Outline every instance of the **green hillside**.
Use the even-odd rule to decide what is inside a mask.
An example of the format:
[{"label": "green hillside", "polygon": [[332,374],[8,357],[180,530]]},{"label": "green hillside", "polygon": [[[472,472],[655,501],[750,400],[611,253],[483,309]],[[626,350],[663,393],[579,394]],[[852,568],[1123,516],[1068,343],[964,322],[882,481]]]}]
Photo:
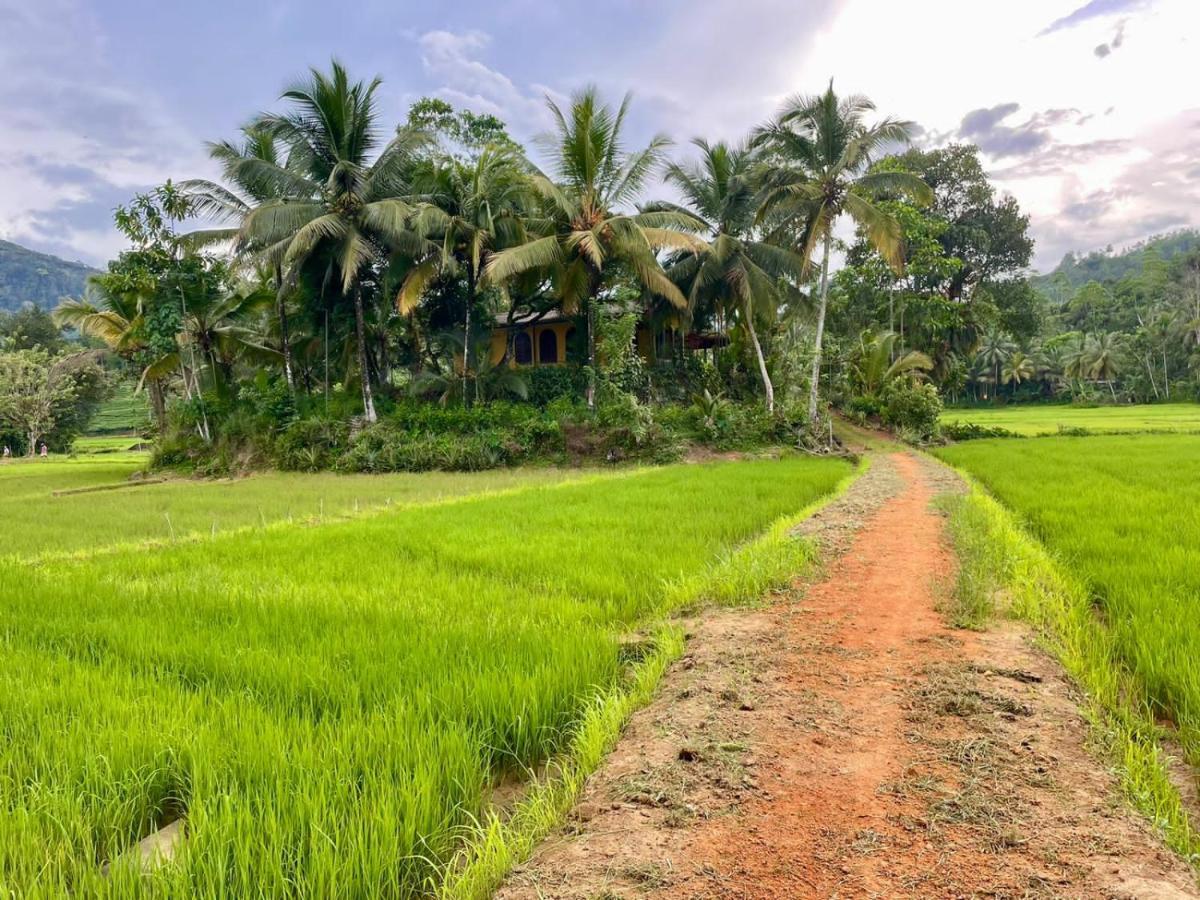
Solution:
[{"label": "green hillside", "polygon": [[0,239],[0,311],[14,311],[28,301],[44,309],[52,309],[63,296],[79,296],[82,292],[86,278],[96,270],[80,262],[69,262],[48,254],[39,253]]},{"label": "green hillside", "polygon": [[1200,230],[1180,230],[1155,236],[1132,245],[1119,252],[1113,252],[1112,248],[1093,251],[1084,255],[1069,252],[1054,270],[1044,275],[1034,276],[1030,281],[1043,295],[1059,303],[1065,302],[1079,288],[1091,281],[1103,283],[1118,281],[1124,276],[1141,272],[1147,251],[1155,251],[1164,262],[1200,246]]}]

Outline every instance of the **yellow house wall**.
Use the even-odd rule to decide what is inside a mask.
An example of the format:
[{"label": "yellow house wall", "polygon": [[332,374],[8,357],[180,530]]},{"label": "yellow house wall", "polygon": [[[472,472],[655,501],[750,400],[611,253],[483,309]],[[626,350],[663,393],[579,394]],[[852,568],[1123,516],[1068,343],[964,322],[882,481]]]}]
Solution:
[{"label": "yellow house wall", "polygon": [[[534,358],[533,365],[561,365],[566,361],[567,345],[567,334],[571,327],[570,322],[555,322],[555,323],[531,325],[520,329],[530,336],[532,343]],[[539,342],[541,334],[548,330],[556,335],[558,361],[554,363],[542,363],[539,357]],[[490,352],[492,364],[498,363],[504,356],[507,347],[508,329],[494,329],[491,335]],[[514,358],[510,358],[508,364],[513,367],[517,365]]]}]

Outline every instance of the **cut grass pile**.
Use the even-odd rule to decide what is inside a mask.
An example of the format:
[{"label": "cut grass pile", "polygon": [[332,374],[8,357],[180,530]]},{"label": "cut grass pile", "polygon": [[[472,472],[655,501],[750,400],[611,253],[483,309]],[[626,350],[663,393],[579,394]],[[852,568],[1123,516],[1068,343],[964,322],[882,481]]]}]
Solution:
[{"label": "cut grass pile", "polygon": [[[670,586],[702,572],[751,537],[831,491],[851,471],[843,461],[796,459],[677,467],[401,510],[315,528],[274,528],[148,550],[123,550],[88,559],[36,564],[11,558],[0,567],[0,892],[84,895],[409,897],[432,891],[483,807],[488,787],[503,775],[522,774],[572,743],[599,700],[618,688],[639,651],[622,638],[657,621],[677,594]],[[182,814],[187,835],[175,862],[145,876],[120,863],[105,877],[100,868],[157,827]]]},{"label": "cut grass pile", "polygon": [[1165,403],[1149,405],[1086,407],[1042,405],[1015,405],[992,409],[947,409],[942,416],[942,423],[972,424],[990,428],[1000,427],[1015,434],[1027,436],[1055,434],[1064,428],[1082,428],[1095,432],[1175,431],[1184,432],[1200,432],[1200,403]]},{"label": "cut grass pile", "polygon": [[81,457],[22,460],[0,465],[0,522],[4,522],[0,556],[64,552],[88,552],[115,544],[174,540],[284,521],[327,521],[391,505],[405,505],[574,478],[580,475],[550,468],[494,470],[485,472],[370,475],[267,473],[229,481],[177,480],[145,485],[129,484],[129,476],[144,466],[144,454],[115,453]]},{"label": "cut grass pile", "polygon": [[1200,617],[1200,435],[1141,435],[969,442],[936,451],[943,459],[968,471],[1026,523],[1029,528],[1100,603],[1102,623],[1122,664],[1131,672],[1157,715],[1176,722],[1190,762],[1200,763]]}]

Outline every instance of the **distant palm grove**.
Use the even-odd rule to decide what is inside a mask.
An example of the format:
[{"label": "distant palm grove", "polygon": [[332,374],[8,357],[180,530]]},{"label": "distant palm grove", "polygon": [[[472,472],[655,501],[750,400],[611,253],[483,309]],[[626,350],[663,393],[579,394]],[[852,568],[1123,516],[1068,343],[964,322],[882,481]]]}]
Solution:
[{"label": "distant palm grove", "polygon": [[[585,87],[564,104],[548,102],[552,126],[529,155],[500,120],[424,97],[399,124],[380,119],[376,80],[359,81],[337,62],[284,90],[276,110],[251,119],[237,137],[208,145],[221,178],[171,181],[117,209],[114,220],[131,245],[77,297],[59,303],[47,341],[30,340],[30,310],[0,319],[0,437],[29,452],[48,436],[69,443],[71,410],[122,378],[147,396],[159,464],[221,471],[254,465],[363,471],[488,467],[540,458],[671,459],[696,443],[720,449],[787,443],[815,447],[828,442],[830,409],[887,426],[917,443],[936,439],[943,405],[1062,399],[1113,402],[1194,399],[1200,389],[1200,250],[1190,234],[1169,258],[1149,243],[1119,277],[1074,284],[1066,274],[1030,279],[1033,242],[1016,201],[993,190],[973,145],[914,149],[912,124],[877,113],[869,98],[823,92],[793,97],[738,144],[696,139],[678,149],[662,133],[638,143],[628,137],[629,96],[617,102]],[[83,378],[78,344],[63,344],[60,325],[107,358]]]}]

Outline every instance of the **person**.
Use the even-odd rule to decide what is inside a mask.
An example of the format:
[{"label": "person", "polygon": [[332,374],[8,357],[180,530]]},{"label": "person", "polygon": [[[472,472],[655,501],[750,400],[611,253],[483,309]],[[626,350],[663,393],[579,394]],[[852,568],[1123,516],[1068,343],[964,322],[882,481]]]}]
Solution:
[{"label": "person", "polygon": [[48,449],[47,445],[43,442],[40,448],[40,455],[43,459],[48,457]]},{"label": "person", "polygon": [[3,446],[3,458],[6,460],[11,457],[11,452],[10,448],[7,444]]}]

